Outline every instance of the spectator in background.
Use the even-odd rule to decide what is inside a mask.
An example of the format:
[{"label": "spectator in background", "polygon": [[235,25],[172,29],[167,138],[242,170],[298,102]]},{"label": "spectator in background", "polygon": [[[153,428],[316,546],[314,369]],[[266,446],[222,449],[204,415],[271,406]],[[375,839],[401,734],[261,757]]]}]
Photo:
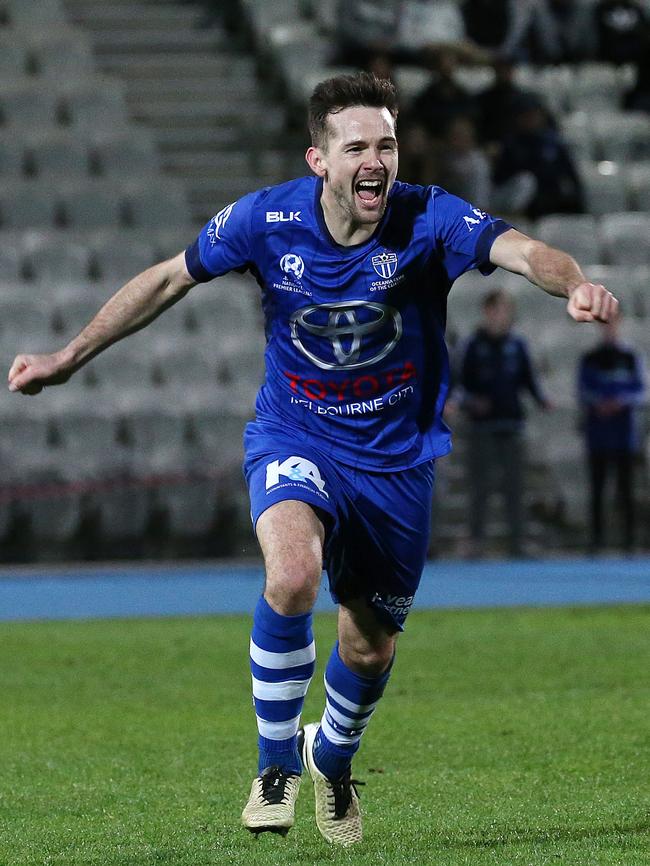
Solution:
[{"label": "spectator in background", "polygon": [[339,62],[365,68],[372,57],[378,54],[392,54],[395,49],[399,22],[400,0],[340,0],[338,7],[338,53],[334,59]]},{"label": "spectator in background", "polygon": [[460,367],[460,407],[469,417],[468,467],[471,493],[470,522],[472,553],[479,556],[483,550],[488,498],[494,487],[494,474],[499,473],[505,502],[510,534],[509,553],[515,556],[523,554],[524,514],[522,495],[525,458],[523,432],[525,416],[520,393],[526,389],[543,409],[551,408],[536,379],[525,340],[512,332],[515,308],[511,296],[502,289],[489,291],[483,301],[483,321],[466,345]]},{"label": "spectator in background", "polygon": [[457,116],[452,119],[447,126],[438,155],[436,168],[432,177],[438,185],[466,200],[479,204],[481,208],[489,208],[491,199],[491,168],[485,153],[477,146],[475,126],[469,117]]},{"label": "spectator in background", "polygon": [[431,137],[440,139],[451,120],[458,116],[474,116],[475,106],[472,96],[455,78],[458,62],[456,52],[446,47],[435,52],[432,61],[434,70],[430,82],[413,101],[410,113],[413,122],[422,126]]},{"label": "spectator in background", "polygon": [[644,43],[644,33],[647,20],[641,3],[636,0],[598,0],[593,9],[597,38],[597,59],[618,64],[636,63],[643,59]]},{"label": "spectator in background", "polygon": [[514,130],[505,140],[500,154],[494,166],[493,179],[495,185],[494,208],[508,213],[523,214],[530,218],[534,218],[553,213],[580,213],[584,211],[584,199],[581,181],[567,147],[554,125],[548,112],[535,94],[524,94],[513,109],[514,119]]},{"label": "spectator in background", "polygon": [[429,183],[436,178],[445,132],[456,117],[474,117],[475,103],[469,92],[457,82],[454,75],[458,65],[457,54],[454,50],[445,47],[429,54],[434,70],[430,82],[414,99],[408,112],[401,122],[400,178],[413,183]]},{"label": "spectator in background", "polygon": [[627,551],[633,550],[635,540],[634,471],[635,461],[640,445],[635,411],[644,398],[645,388],[641,360],[637,352],[619,341],[619,320],[601,326],[602,338],[598,345],[583,357],[579,366],[579,401],[584,411],[584,429],[588,459],[591,497],[590,506],[590,548],[593,553],[598,551],[604,539],[603,503],[605,483],[609,474],[616,474],[616,501],[623,548]]},{"label": "spectator in background", "polygon": [[516,66],[512,61],[504,58],[494,60],[493,66],[495,75],[495,82],[475,96],[475,100],[479,137],[480,141],[492,155],[497,155],[504,137],[508,135],[514,126],[515,113],[521,100],[526,94],[515,82],[515,74]]},{"label": "spectator in background", "polygon": [[572,62],[592,55],[595,48],[595,32],[593,22],[589,12],[579,0],[465,0],[462,7],[467,36],[480,46],[491,50],[495,58],[505,58],[520,62],[549,63]]},{"label": "spectator in background", "polygon": [[634,86],[623,95],[623,109],[650,113],[650,21],[644,25],[642,48],[639,59],[636,65]]}]

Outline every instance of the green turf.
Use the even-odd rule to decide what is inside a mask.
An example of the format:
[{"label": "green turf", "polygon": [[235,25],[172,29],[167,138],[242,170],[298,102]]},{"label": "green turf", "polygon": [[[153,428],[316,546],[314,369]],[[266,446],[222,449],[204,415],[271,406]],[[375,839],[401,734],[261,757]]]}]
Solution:
[{"label": "green turf", "polygon": [[[266,834],[255,841],[237,822],[253,776],[255,732],[247,666],[248,622],[243,618],[225,618],[0,625],[0,865],[189,864],[360,864],[437,864],[502,864],[583,866],[650,864],[650,712],[650,607],[596,609],[413,613],[403,636],[393,678],[356,761],[356,775],[368,783],[362,790],[366,840],[353,851],[331,849],[316,833],[312,815],[312,794],[305,780],[295,828],[286,840]],[[321,716],[323,669],[334,627],[332,616],[316,618],[320,663],[304,714],[308,720]]]}]

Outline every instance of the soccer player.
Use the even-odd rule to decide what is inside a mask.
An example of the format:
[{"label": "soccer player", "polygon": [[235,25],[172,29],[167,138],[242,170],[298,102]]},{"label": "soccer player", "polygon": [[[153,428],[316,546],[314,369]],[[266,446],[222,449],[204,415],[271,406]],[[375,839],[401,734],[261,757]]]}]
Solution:
[{"label": "soccer player", "polygon": [[[255,530],[265,561],[266,583],[254,613],[250,650],[260,763],[241,819],[248,830],[286,833],[292,825],[303,766],[314,783],[317,827],[328,841],[346,846],[362,840],[358,798],[349,768],[390,676],[397,639],[413,601],[425,558],[435,460],[450,450],[450,432],[441,419],[447,389],[448,365],[444,339],[446,298],[454,279],[473,267],[487,274],[499,266],[523,275],[549,293],[568,299],[568,312],[576,321],[608,321],[618,303],[603,286],[588,283],[574,259],[522,234],[500,220],[434,186],[413,186],[397,182],[396,93],[390,82],[362,73],[321,82],[310,99],[309,120],[312,143],[305,156],[313,175],[249,194],[216,215],[185,252],[140,274],[119,290],[66,348],[49,355],[18,355],[9,371],[9,389],[30,394],[63,381],[103,349],[146,324],[197,284],[234,270],[251,272],[259,282],[266,319],[266,378],[257,398],[256,419],[245,428],[245,469]],[[316,663],[311,618],[324,564],[338,606],[338,638],[325,667],[326,706],[321,721],[299,729],[301,708]]]}]

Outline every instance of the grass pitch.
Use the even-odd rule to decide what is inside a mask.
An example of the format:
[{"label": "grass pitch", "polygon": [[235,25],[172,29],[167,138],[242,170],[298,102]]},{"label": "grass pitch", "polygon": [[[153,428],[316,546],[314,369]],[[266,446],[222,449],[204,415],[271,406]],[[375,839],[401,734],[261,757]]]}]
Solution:
[{"label": "grass pitch", "polygon": [[[355,775],[368,783],[361,791],[366,842],[351,850],[332,849],[319,837],[313,821],[310,782],[303,780],[296,826],[286,839],[266,834],[256,840],[238,825],[255,768],[255,727],[247,671],[248,620],[240,617],[135,621],[0,624],[0,862],[1,866],[108,864],[112,866],[230,864],[274,866],[330,864],[436,866],[500,864],[597,866],[650,864],[650,607],[413,613],[402,638],[394,675],[355,762]],[[333,616],[316,618],[319,663],[303,718],[319,719],[323,706],[322,673],[335,627]]]}]

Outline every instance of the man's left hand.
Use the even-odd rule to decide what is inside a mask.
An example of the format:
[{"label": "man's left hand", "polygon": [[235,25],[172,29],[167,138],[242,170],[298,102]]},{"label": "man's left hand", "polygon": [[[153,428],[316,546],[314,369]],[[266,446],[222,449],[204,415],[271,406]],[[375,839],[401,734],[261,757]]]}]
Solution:
[{"label": "man's left hand", "polygon": [[605,322],[615,319],[618,311],[618,300],[603,285],[584,282],[570,290],[567,310],[570,316],[577,322],[590,322],[594,321]]}]

